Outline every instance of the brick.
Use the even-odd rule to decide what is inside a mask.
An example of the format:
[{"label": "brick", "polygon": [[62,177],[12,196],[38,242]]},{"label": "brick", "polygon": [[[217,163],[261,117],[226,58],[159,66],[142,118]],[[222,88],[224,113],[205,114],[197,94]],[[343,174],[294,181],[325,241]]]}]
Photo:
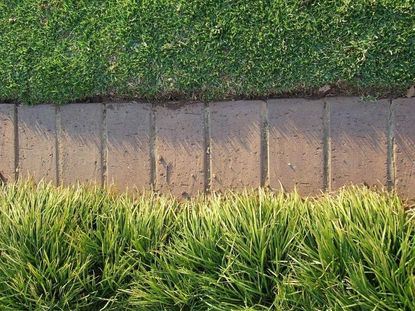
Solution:
[{"label": "brick", "polygon": [[316,101],[301,99],[278,99],[268,101],[269,139],[269,161],[270,183],[271,188],[279,190],[282,187],[284,191],[291,191],[296,188],[301,195],[313,195],[321,193],[324,187],[324,175],[323,142],[324,131],[323,124],[324,102],[320,100]]},{"label": "brick", "polygon": [[261,186],[261,124],[262,114],[265,106],[265,102],[259,101],[236,101],[232,102],[225,102],[213,103],[210,105],[211,159],[211,178],[212,190],[255,188]]},{"label": "brick", "polygon": [[129,103],[121,104],[107,104],[107,131],[108,147],[107,166],[108,170],[107,175],[107,181],[109,185],[114,184],[119,190],[133,189],[142,190],[150,188],[151,184],[150,175],[151,177],[150,152],[150,127],[151,105],[147,104]]},{"label": "brick", "polygon": [[160,106],[156,107],[156,113],[155,117],[156,123],[156,143],[155,147],[156,153],[156,189],[163,193],[170,193],[178,197],[186,197],[195,195],[204,191],[204,156],[205,152],[204,141],[204,104],[198,103],[176,108]]},{"label": "brick", "polygon": [[102,143],[101,138],[102,132],[103,104],[69,104],[61,107],[61,131],[60,135],[62,178],[62,184],[73,184],[77,182],[83,182],[97,184],[101,184],[103,177],[103,165],[101,157]]},{"label": "brick", "polygon": [[0,171],[0,176],[1,182],[11,182],[15,181],[15,115],[15,105],[11,104],[0,104]]},{"label": "brick", "polygon": [[387,130],[389,111],[389,103],[386,99],[375,102],[365,102],[357,98],[339,98],[327,99],[331,106],[330,122],[331,140],[331,160],[332,188],[336,189],[345,185],[354,184],[364,184],[370,186],[386,186],[387,182]]},{"label": "brick", "polygon": [[393,101],[393,105],[395,112],[395,134],[396,152],[395,157],[396,169],[395,184],[397,192],[405,198],[415,199],[415,98],[410,99],[398,99]]},{"label": "brick", "polygon": [[51,105],[27,106],[23,105],[18,107],[19,163],[19,178],[24,179],[30,178],[37,182],[43,180],[57,185],[57,157],[56,147],[57,143],[56,136],[56,121],[55,116],[56,110],[55,106]]}]

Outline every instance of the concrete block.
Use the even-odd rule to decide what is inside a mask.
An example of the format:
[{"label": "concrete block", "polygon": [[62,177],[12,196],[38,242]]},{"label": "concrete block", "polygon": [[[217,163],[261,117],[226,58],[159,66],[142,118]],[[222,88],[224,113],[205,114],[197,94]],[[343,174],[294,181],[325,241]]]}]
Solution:
[{"label": "concrete block", "polygon": [[18,107],[19,163],[19,178],[22,179],[32,178],[34,181],[38,182],[42,180],[56,184],[58,179],[57,164],[57,146],[56,117],[56,108],[52,105],[46,105],[30,106],[22,105]]},{"label": "concrete block", "polygon": [[323,100],[289,99],[268,100],[269,140],[269,161],[270,183],[271,188],[278,190],[282,188],[285,191],[293,191],[295,187],[301,195],[313,195],[320,194],[324,187],[324,171],[323,148],[324,131],[323,124],[324,104]]},{"label": "concrete block", "polygon": [[157,106],[155,118],[156,122],[156,143],[155,147],[156,153],[156,189],[163,193],[171,193],[177,197],[184,197],[193,196],[204,191],[204,160],[205,156],[204,137],[204,104],[198,103],[179,107],[173,107]]},{"label": "concrete block", "polygon": [[117,189],[122,190],[128,189],[131,190],[135,189],[139,190],[150,189],[151,184],[150,151],[150,128],[151,108],[151,104],[131,103],[122,103],[118,104],[106,104],[108,152],[107,163],[107,183],[110,185],[115,185]]},{"label": "concrete block", "polygon": [[395,184],[397,192],[405,198],[415,199],[415,98],[410,98],[406,99],[397,99],[393,101],[393,107],[395,111],[395,137],[396,149],[395,159],[396,167]]},{"label": "concrete block", "polygon": [[103,104],[87,104],[71,104],[62,106],[60,112],[61,124],[60,139],[61,157],[60,155],[62,174],[61,180],[63,184],[73,184],[78,182],[91,183],[101,185],[103,181],[102,136]]},{"label": "concrete block", "polygon": [[16,168],[15,157],[15,141],[15,105],[11,104],[0,104],[0,182],[2,183],[15,181],[15,173]]},{"label": "concrete block", "polygon": [[212,103],[210,106],[210,130],[211,134],[210,138],[211,156],[211,180],[212,190],[216,190],[252,188],[258,188],[261,184],[261,129],[262,115],[266,104],[262,101],[234,101],[230,102],[224,102]]},{"label": "concrete block", "polygon": [[336,189],[343,186],[352,184],[364,184],[370,186],[387,186],[387,144],[389,109],[389,100],[380,100],[375,102],[363,101],[359,98],[347,97],[334,98],[326,99],[330,103],[331,159],[332,189]]}]

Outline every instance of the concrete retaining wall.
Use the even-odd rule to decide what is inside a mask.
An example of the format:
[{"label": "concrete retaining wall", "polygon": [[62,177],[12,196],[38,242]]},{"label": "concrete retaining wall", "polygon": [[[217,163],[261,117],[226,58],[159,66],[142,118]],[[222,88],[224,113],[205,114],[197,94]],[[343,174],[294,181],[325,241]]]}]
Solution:
[{"label": "concrete retaining wall", "polygon": [[372,102],[350,97],[314,100],[298,99],[274,99],[266,101],[240,101],[209,103],[194,103],[183,106],[177,104],[157,105],[145,103],[118,103],[72,104],[63,106],[43,105],[32,107],[0,103],[0,177],[5,183],[30,176],[37,181],[42,179],[58,184],[72,184],[78,182],[90,182],[102,185],[114,185],[120,189],[151,189],[184,197],[214,190],[252,188],[263,186],[290,191],[296,187],[303,195],[313,195],[325,190],[333,190],[352,183],[394,188],[405,197],[415,198],[415,99],[380,100]]}]

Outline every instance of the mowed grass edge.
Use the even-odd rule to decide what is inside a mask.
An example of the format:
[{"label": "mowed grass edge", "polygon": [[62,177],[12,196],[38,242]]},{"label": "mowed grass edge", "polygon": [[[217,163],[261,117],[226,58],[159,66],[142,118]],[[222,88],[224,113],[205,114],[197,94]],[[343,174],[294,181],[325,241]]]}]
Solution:
[{"label": "mowed grass edge", "polygon": [[145,1],[123,0],[87,0],[71,1],[20,0],[22,1],[0,1],[0,100],[34,104],[109,100],[113,98],[153,100],[220,100],[230,98],[259,98],[278,95],[309,95],[324,86],[332,85],[334,93],[361,95],[403,95],[415,81],[415,31],[414,27],[415,7],[413,0],[295,0],[291,1],[271,0],[157,0]]}]

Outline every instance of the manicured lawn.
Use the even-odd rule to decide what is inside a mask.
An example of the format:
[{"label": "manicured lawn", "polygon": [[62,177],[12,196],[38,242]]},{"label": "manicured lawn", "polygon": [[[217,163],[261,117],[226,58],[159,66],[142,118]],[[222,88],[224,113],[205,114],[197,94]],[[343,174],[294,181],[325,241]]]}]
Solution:
[{"label": "manicured lawn", "polygon": [[54,1],[34,0],[0,1],[0,100],[10,100],[27,103],[63,103],[71,101],[81,101],[86,98],[115,97],[153,99],[201,99],[205,100],[244,97],[261,97],[278,94],[307,94],[327,84],[336,85],[347,94],[372,95],[391,93],[402,94],[415,82],[415,6],[413,0],[238,0],[158,0],[144,1],[122,0],[68,0]]},{"label": "manicured lawn", "polygon": [[295,194],[275,195],[263,193],[229,194],[179,203],[169,198],[148,195],[134,199],[100,190],[80,188],[60,188],[24,183],[17,186],[7,186],[0,189],[0,310],[299,310],[414,310],[415,272],[415,223],[411,213],[404,210],[402,203],[397,196],[354,188],[317,199],[302,199]]}]

